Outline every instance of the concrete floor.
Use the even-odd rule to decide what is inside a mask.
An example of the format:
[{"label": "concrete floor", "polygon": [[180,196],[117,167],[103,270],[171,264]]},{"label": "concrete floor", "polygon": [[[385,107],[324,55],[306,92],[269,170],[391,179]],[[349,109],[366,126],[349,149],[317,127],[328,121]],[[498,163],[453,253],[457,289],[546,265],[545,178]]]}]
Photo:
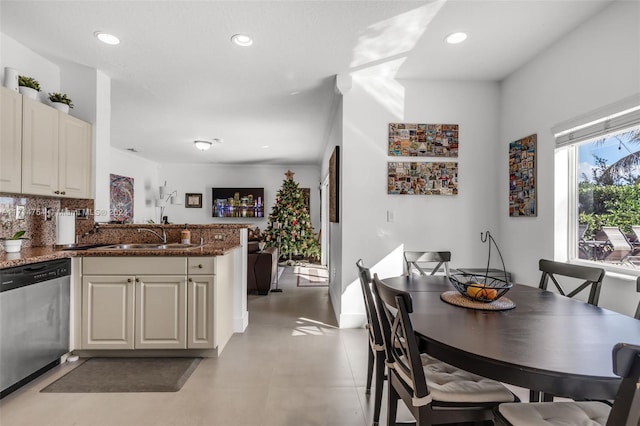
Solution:
[{"label": "concrete floor", "polygon": [[[365,394],[367,351],[367,337],[365,329],[338,329],[326,287],[304,288],[297,287],[293,268],[287,267],[280,280],[284,293],[272,293],[267,296],[249,296],[250,323],[245,333],[234,335],[219,358],[204,359],[180,391],[175,393],[86,393],[82,394],[40,393],[41,389],[75,367],[78,363],[63,364],[0,401],[0,426],[83,425],[133,426],[152,425],[266,426],[311,426],[315,425],[362,426],[371,425],[373,399]],[[399,420],[411,421],[410,413],[400,411]],[[385,424],[386,412],[383,405],[381,424]]]}]

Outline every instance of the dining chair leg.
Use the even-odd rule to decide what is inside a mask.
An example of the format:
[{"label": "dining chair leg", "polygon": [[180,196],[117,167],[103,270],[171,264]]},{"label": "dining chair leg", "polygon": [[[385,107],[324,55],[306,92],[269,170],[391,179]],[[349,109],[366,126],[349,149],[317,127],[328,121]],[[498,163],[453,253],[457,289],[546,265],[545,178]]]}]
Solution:
[{"label": "dining chair leg", "polygon": [[397,409],[398,401],[400,397],[396,389],[392,386],[391,382],[391,378],[389,377],[388,383],[387,420],[387,426],[396,426]]},{"label": "dining chair leg", "polygon": [[371,391],[372,378],[374,366],[374,354],[370,347],[368,353],[367,373],[366,394],[369,395]]},{"label": "dining chair leg", "polygon": [[384,383],[385,363],[385,357],[382,352],[378,352],[375,357],[375,386],[374,409],[373,424],[378,426],[380,415]]}]

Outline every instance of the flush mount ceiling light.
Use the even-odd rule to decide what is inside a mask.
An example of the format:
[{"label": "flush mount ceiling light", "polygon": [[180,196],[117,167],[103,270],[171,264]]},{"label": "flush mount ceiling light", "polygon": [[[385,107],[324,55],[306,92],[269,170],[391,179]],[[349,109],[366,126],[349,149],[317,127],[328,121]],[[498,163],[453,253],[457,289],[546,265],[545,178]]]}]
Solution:
[{"label": "flush mount ceiling light", "polygon": [[450,44],[457,44],[461,43],[467,39],[467,34],[463,32],[454,32],[456,33],[449,34],[445,39],[446,42]]},{"label": "flush mount ceiling light", "polygon": [[213,143],[220,143],[223,141],[219,138],[215,138],[211,141],[205,140],[195,140],[194,143],[197,149],[201,150],[202,151],[206,151],[210,149],[212,147]]},{"label": "flush mount ceiling light", "polygon": [[116,45],[120,43],[120,40],[115,36],[111,34],[98,31],[97,30],[94,34],[94,35],[97,39],[106,44],[112,45]]},{"label": "flush mount ceiling light", "polygon": [[236,34],[231,37],[231,41],[240,46],[245,47],[252,46],[253,42],[252,38],[247,35],[243,34]]}]

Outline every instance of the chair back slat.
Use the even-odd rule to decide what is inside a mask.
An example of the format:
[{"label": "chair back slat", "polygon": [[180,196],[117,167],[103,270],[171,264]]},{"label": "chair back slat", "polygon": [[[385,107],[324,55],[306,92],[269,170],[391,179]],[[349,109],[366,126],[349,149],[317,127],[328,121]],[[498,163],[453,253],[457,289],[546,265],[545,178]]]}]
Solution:
[{"label": "chair back slat", "polygon": [[372,284],[370,270],[364,266],[362,259],[360,259],[355,263],[358,269],[362,292],[365,305],[365,309],[367,317],[369,334],[370,334],[370,340],[377,345],[383,345],[384,343],[377,310],[371,288]]},{"label": "chair back slat", "polygon": [[617,393],[610,413],[606,425],[609,426],[637,426],[640,422],[640,345],[635,345],[619,343],[613,347],[613,372],[623,378]]},{"label": "chair back slat", "polygon": [[423,369],[417,339],[408,314],[412,312],[412,300],[410,294],[387,286],[374,274],[373,283],[374,295],[381,312],[379,317],[383,333],[383,337],[388,365],[397,371],[399,376],[405,381],[407,386],[412,389],[415,398],[422,398],[429,394]]},{"label": "chair back slat", "polygon": [[[539,268],[542,273],[539,288],[547,290],[550,279],[560,294],[571,298],[590,286],[590,290],[587,302],[597,306],[599,299],[601,286],[605,273],[604,269],[598,268],[552,261],[551,260],[541,259],[539,262]],[[585,281],[567,294],[558,280],[558,276],[573,278]]]},{"label": "chair back slat", "polygon": [[[405,251],[404,255],[407,272],[410,276],[413,270],[418,271],[419,275],[434,275],[444,268],[444,272],[448,277],[450,274],[449,267],[449,263],[451,259],[451,251]],[[430,267],[425,270],[425,269],[428,265]]]}]

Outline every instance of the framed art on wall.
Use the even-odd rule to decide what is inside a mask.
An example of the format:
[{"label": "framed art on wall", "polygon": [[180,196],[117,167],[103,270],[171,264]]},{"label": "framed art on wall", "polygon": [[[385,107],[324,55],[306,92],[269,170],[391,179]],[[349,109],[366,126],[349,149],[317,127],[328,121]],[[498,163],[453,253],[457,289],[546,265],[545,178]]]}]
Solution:
[{"label": "framed art on wall", "polygon": [[458,124],[425,124],[403,123],[389,123],[388,142],[388,156],[433,157],[458,157],[459,142],[458,138],[459,128]]},{"label": "framed art on wall", "polygon": [[129,223],[133,221],[134,197],[134,178],[122,176],[114,174],[110,174],[110,219],[112,222],[125,223]]},{"label": "framed art on wall", "polygon": [[415,195],[458,195],[458,163],[454,162],[388,162],[388,194]]},{"label": "framed art on wall", "polygon": [[202,193],[185,193],[185,208],[202,208]]},{"label": "framed art on wall", "polygon": [[533,134],[524,138],[520,139],[509,144],[509,216],[514,217],[532,216],[537,216],[536,171],[537,165],[536,163],[537,135]]},{"label": "framed art on wall", "polygon": [[339,146],[336,146],[330,158],[329,167],[329,221],[335,223],[339,222]]}]

